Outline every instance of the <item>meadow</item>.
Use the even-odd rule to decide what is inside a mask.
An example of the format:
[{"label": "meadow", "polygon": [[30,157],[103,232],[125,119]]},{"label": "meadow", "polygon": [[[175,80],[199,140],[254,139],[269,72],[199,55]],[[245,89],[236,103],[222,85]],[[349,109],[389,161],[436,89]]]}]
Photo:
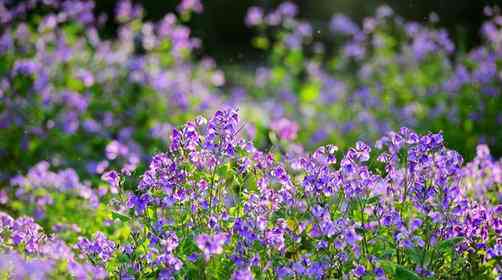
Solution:
[{"label": "meadow", "polygon": [[[271,9],[252,6],[243,20],[256,36],[250,43],[266,58],[256,67],[222,66],[202,52],[203,41],[193,36],[187,24],[205,10],[200,0],[181,0],[176,11],[155,22],[146,20],[143,7],[128,0],[118,1],[113,19],[96,13],[93,1],[69,0],[32,0],[21,2],[0,0],[0,279],[399,279],[502,279],[502,81],[502,11],[497,7],[485,7],[486,20],[479,33],[483,41],[469,51],[458,49],[434,16],[424,23],[406,21],[386,5],[359,23],[337,13],[326,26],[317,26],[298,16],[298,6],[287,1]],[[115,36],[103,36],[103,28],[110,21],[117,26]]]}]

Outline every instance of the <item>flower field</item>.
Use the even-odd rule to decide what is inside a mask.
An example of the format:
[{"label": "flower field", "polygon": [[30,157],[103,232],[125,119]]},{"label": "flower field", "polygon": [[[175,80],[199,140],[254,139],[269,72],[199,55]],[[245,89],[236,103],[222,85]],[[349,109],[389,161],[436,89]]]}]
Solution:
[{"label": "flower field", "polygon": [[[203,53],[203,41],[193,36],[188,21],[206,11],[199,0],[184,0],[160,21],[148,21],[141,5],[125,0],[116,3],[114,19],[95,12],[95,2],[75,0],[31,0],[23,2],[0,0],[0,279],[486,279],[502,279],[502,53],[502,10],[486,6],[480,45],[468,50],[459,49],[433,15],[427,24],[407,21],[384,5],[360,23],[337,13],[322,27],[301,18],[296,4],[285,2],[273,8],[251,7],[243,21],[256,34],[251,43],[265,57],[256,68],[221,66]],[[103,30],[110,21],[117,27],[115,36],[105,36]]]}]

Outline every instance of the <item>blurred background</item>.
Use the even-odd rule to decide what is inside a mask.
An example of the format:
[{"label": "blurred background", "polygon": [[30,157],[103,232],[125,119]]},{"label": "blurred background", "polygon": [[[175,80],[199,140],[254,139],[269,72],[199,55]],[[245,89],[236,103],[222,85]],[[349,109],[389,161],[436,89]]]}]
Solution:
[{"label": "blurred background", "polygon": [[[479,29],[484,19],[483,8],[488,5],[502,5],[502,0],[308,0],[292,0],[299,6],[300,17],[308,20],[315,25],[325,25],[335,13],[342,13],[359,22],[365,17],[373,15],[377,7],[383,5],[388,5],[399,15],[406,19],[421,22],[427,22],[432,12],[440,18],[437,25],[447,29],[459,50],[468,50],[480,42]],[[219,65],[247,63],[259,63],[263,54],[251,46],[250,42],[253,35],[252,31],[246,27],[243,20],[248,8],[255,5],[271,9],[275,8],[282,0],[208,0],[202,1],[204,6],[204,13],[194,16],[189,23],[195,36],[201,38],[203,42],[203,52],[215,58]],[[156,20],[160,19],[168,12],[175,11],[179,1],[172,0],[164,1],[148,0],[150,1],[133,1],[143,5],[147,19]],[[96,3],[96,11],[105,13],[111,17],[117,0],[101,0]],[[109,36],[113,36],[116,27],[110,23],[106,29]]]},{"label": "blurred background", "polygon": [[[373,141],[388,131],[403,126],[412,127],[421,133],[442,131],[450,147],[460,151],[468,159],[473,158],[477,143],[487,143],[496,157],[502,155],[502,132],[499,128],[502,123],[502,72],[500,68],[502,18],[488,19],[485,14],[499,14],[500,10],[494,9],[489,13],[484,12],[485,7],[502,5],[502,0],[292,0],[298,7],[299,15],[285,25],[271,27],[266,24],[249,29],[244,20],[250,8],[257,5],[266,16],[272,14],[284,0],[201,0],[204,12],[185,13],[178,11],[180,0],[154,1],[131,1],[142,7],[142,19],[134,23],[132,35],[117,39],[119,26],[129,28],[128,20],[113,20],[118,0],[101,0],[94,3],[92,13],[108,16],[104,26],[99,26],[100,37],[116,43],[111,51],[105,45],[103,56],[122,54],[119,69],[105,73],[125,73],[123,77],[112,76],[113,86],[107,92],[113,93],[131,90],[135,99],[139,80],[147,96],[152,89],[173,99],[166,104],[180,105],[180,111],[190,111],[197,100],[188,100],[192,93],[199,94],[207,92],[191,90],[194,81],[202,81],[208,85],[207,94],[200,108],[208,109],[206,97],[224,98],[226,104],[246,109],[251,122],[256,125],[258,147],[269,147],[272,143],[270,137],[273,124],[285,118],[299,133],[297,141],[310,149],[324,143],[336,143],[345,148],[358,140]],[[216,67],[213,73],[205,68],[199,73],[184,72],[183,68],[173,68],[172,59],[180,56],[170,44],[161,45],[160,49],[144,47],[152,38],[143,29],[145,21],[158,22],[168,13],[178,14],[180,24],[189,26],[191,35],[181,39],[188,40],[194,37],[201,39],[202,47],[191,49],[180,65]],[[369,32],[364,41],[331,29],[332,20],[342,13],[342,25],[352,25],[354,20],[359,27],[365,18],[375,16],[378,8],[385,5],[394,11],[391,22],[382,21],[382,32]],[[157,65],[138,67],[144,56],[154,56],[147,63],[159,62],[171,72],[184,76],[175,83],[166,83],[171,77],[156,69]],[[101,75],[89,61],[78,61],[73,65],[77,73],[87,62],[90,69]],[[75,3],[71,1],[67,9],[81,16],[86,16]],[[82,37],[77,28],[67,28],[70,40]],[[132,74],[131,88],[124,90],[119,78],[127,78]],[[149,134],[149,121],[146,126],[138,116],[139,127],[144,128],[144,135]],[[101,55],[95,55],[95,49],[88,48],[89,57],[96,58],[99,65]],[[419,32],[397,32],[408,27],[424,29]],[[182,123],[188,114],[165,123]],[[11,64],[25,66],[26,60],[17,61],[13,56]],[[34,15],[33,28],[38,30],[41,25]],[[159,106],[158,116],[167,118],[164,109]],[[205,60],[204,55],[216,59],[214,64]],[[139,115],[148,115],[148,111],[138,108]],[[309,27],[298,32],[305,21]],[[483,25],[484,37],[482,41],[480,29]],[[0,63],[8,71],[9,63]],[[19,130],[19,138],[24,137],[24,131]],[[183,35],[188,35],[188,29],[183,28]],[[17,106],[11,106],[14,113],[18,111]],[[101,114],[103,108],[97,108],[96,113]],[[130,102],[126,94],[124,105]],[[11,4],[24,2],[8,0]],[[59,66],[67,68],[64,60]],[[74,53],[83,53],[80,48]],[[75,86],[63,84],[71,89]],[[24,47],[19,52],[24,55]]]}]

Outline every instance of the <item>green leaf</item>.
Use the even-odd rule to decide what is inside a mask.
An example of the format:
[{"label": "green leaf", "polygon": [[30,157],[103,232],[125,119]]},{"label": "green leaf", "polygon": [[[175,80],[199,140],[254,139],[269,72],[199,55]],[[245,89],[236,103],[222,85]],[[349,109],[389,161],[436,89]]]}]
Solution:
[{"label": "green leaf", "polygon": [[424,250],[420,248],[414,248],[406,251],[406,255],[412,260],[414,261],[412,262],[418,263],[422,261],[422,257],[424,256]]},{"label": "green leaf", "polygon": [[387,274],[395,276],[393,278],[393,279],[400,280],[418,280],[422,279],[417,274],[412,271],[411,271],[405,267],[387,260],[381,260],[380,263],[381,266]]},{"label": "green leaf", "polygon": [[378,196],[373,196],[375,197],[372,197],[366,200],[366,204],[370,205],[373,204],[377,203],[380,199]]},{"label": "green leaf", "polygon": [[126,222],[130,220],[130,217],[127,216],[118,212],[114,211],[112,211],[112,218],[114,219],[118,219],[124,222]]},{"label": "green leaf", "polygon": [[130,257],[128,255],[124,254],[123,254],[118,257],[118,261],[122,263],[126,263],[130,261]]},{"label": "green leaf", "polygon": [[291,51],[286,58],[286,64],[297,71],[303,64],[303,55],[302,51],[296,50],[298,51]]},{"label": "green leaf", "polygon": [[228,164],[224,164],[219,166],[218,166],[216,170],[216,174],[221,178],[227,178],[229,175],[231,168]]},{"label": "green leaf", "polygon": [[384,260],[380,260],[380,264],[381,266],[387,274],[394,274],[395,269],[396,265],[396,264],[390,261]]},{"label": "green leaf", "polygon": [[400,280],[420,280],[421,278],[414,272],[400,265],[396,265],[396,269],[394,275],[395,279]]},{"label": "green leaf", "polygon": [[436,247],[437,250],[441,253],[443,253],[449,250],[452,250],[457,244],[463,240],[463,237],[456,237],[449,239],[441,241],[440,241]]},{"label": "green leaf", "polygon": [[311,83],[306,85],[300,90],[300,98],[305,102],[311,102],[317,99],[319,95],[319,89],[318,85],[314,84],[315,83]]},{"label": "green leaf", "polygon": [[266,49],[268,48],[270,44],[267,38],[265,37],[260,36],[253,39],[252,43],[255,48],[262,49]]}]

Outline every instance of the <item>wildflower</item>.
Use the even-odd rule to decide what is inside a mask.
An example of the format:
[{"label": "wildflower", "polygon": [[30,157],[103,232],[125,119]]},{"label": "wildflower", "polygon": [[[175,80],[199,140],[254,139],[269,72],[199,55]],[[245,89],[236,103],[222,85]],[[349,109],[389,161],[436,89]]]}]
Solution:
[{"label": "wildflower", "polygon": [[280,119],[272,122],[271,127],[271,128],[279,137],[279,138],[284,140],[291,141],[296,139],[299,128],[298,124],[285,118]]},{"label": "wildflower", "polygon": [[214,235],[201,234],[196,237],[195,241],[198,247],[203,253],[207,262],[211,256],[221,254],[223,251],[223,247],[226,242],[228,237],[226,233],[218,233]]},{"label": "wildflower", "polygon": [[236,269],[232,275],[231,279],[234,280],[250,280],[254,279],[253,275],[249,267],[242,267],[237,269]]},{"label": "wildflower", "polygon": [[352,271],[354,275],[355,276],[359,278],[363,277],[365,275],[366,271],[365,267],[361,265],[357,265]]}]

